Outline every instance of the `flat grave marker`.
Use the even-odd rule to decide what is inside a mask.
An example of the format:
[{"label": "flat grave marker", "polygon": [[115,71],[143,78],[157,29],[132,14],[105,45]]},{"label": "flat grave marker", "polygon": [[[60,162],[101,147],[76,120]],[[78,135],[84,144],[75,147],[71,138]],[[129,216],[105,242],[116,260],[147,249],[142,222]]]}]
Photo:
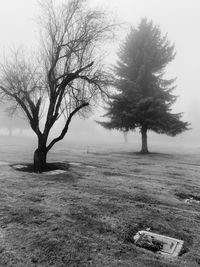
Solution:
[{"label": "flat grave marker", "polygon": [[149,250],[151,250],[155,249],[154,253],[155,252],[165,255],[171,256],[173,257],[178,256],[184,243],[184,241],[166,236],[154,233],[148,231],[143,230],[138,232],[137,233],[134,237],[135,244],[139,246],[144,248],[148,248],[149,246]]}]

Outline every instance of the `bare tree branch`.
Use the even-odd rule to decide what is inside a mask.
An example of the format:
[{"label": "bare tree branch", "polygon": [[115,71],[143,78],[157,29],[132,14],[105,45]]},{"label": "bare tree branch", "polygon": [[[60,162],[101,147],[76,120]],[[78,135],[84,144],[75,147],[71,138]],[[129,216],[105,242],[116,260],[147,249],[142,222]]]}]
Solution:
[{"label": "bare tree branch", "polygon": [[68,130],[69,125],[73,116],[81,109],[89,105],[89,103],[83,103],[83,104],[73,110],[73,112],[71,112],[66,122],[65,126],[62,131],[60,135],[56,138],[53,139],[47,147],[47,151],[48,151],[52,148],[54,144],[63,139]]}]

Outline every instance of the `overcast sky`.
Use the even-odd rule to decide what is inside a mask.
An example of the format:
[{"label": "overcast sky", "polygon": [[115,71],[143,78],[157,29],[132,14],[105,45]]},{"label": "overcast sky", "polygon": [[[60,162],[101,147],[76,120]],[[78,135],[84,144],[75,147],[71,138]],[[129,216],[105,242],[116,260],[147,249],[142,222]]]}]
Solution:
[{"label": "overcast sky", "polygon": [[[168,67],[168,73],[178,77],[176,93],[181,96],[178,100],[176,107],[181,110],[187,111],[193,101],[200,98],[200,80],[199,76],[200,64],[200,40],[200,15],[199,17],[200,4],[200,0],[134,0],[90,0],[92,6],[98,5],[109,9],[114,16],[118,17],[121,22],[126,22],[133,26],[137,26],[142,17],[146,17],[153,20],[154,23],[160,25],[163,34],[167,32],[170,40],[175,44],[177,55],[175,59]],[[13,45],[17,46],[22,44],[28,47],[34,47],[34,42],[37,31],[34,19],[37,13],[37,0],[0,0],[0,34],[1,38],[0,47],[2,52]],[[122,33],[122,38],[127,33],[125,29]],[[115,49],[118,49],[116,44]]]},{"label": "overcast sky", "polygon": [[[168,37],[171,42],[175,44],[177,54],[175,60],[168,66],[167,73],[169,76],[178,78],[177,83],[178,86],[175,93],[180,96],[175,106],[175,110],[185,112],[185,117],[190,119],[194,110],[200,111],[199,105],[200,99],[200,18],[199,14],[200,8],[200,0],[112,0],[89,0],[92,6],[98,5],[110,10],[111,14],[115,16],[122,22],[127,22],[127,25],[137,26],[141,18],[146,17],[153,20],[154,24],[159,24],[163,34],[168,33]],[[22,44],[27,47],[34,47],[36,38],[37,30],[34,19],[38,11],[37,0],[0,0],[0,31],[1,41],[0,43],[1,55],[10,47]],[[121,40],[127,33],[128,26],[121,34]],[[113,50],[116,51],[120,41],[116,44]],[[111,60],[116,60],[113,56]]]}]

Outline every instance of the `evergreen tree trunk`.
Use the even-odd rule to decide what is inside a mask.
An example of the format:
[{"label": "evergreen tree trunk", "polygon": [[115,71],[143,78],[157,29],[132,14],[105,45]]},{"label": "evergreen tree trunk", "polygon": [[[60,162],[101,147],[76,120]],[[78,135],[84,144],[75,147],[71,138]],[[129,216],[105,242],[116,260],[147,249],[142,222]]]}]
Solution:
[{"label": "evergreen tree trunk", "polygon": [[142,126],[141,131],[142,140],[142,144],[141,153],[145,154],[149,152],[148,150],[147,141],[147,128],[144,126]]},{"label": "evergreen tree trunk", "polygon": [[38,148],[35,150],[34,155],[34,170],[37,172],[41,172],[45,169],[46,165],[47,151],[46,146],[46,142],[43,141],[41,137],[39,138],[38,136]]}]

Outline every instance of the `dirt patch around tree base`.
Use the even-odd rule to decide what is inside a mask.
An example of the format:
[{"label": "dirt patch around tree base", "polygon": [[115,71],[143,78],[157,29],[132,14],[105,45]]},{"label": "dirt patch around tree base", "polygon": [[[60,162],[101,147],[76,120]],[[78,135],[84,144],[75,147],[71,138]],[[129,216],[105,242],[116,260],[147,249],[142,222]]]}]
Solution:
[{"label": "dirt patch around tree base", "polygon": [[[46,173],[52,171],[60,170],[67,171],[69,168],[71,166],[67,163],[60,162],[56,162],[54,163],[47,163],[45,167],[42,172],[42,173]],[[34,169],[34,165],[32,164],[13,164],[15,165],[11,165],[14,169],[18,171],[27,172],[32,173],[37,171]]]}]

